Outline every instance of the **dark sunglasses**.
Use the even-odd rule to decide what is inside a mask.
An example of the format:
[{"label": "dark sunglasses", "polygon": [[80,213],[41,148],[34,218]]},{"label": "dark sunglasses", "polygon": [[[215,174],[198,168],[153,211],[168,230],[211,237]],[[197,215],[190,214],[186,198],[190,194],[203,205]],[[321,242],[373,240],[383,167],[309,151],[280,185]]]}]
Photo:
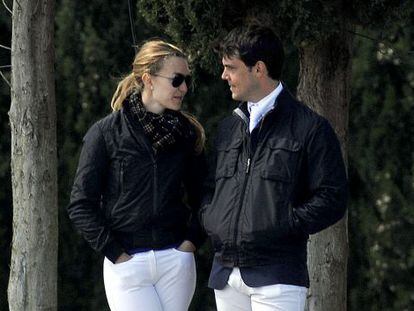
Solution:
[{"label": "dark sunglasses", "polygon": [[190,75],[185,76],[185,75],[177,73],[174,77],[168,77],[156,74],[153,74],[153,76],[161,77],[167,79],[171,80],[172,85],[174,88],[178,88],[185,80],[185,82],[188,88],[189,87],[191,86],[191,82],[192,80]]}]

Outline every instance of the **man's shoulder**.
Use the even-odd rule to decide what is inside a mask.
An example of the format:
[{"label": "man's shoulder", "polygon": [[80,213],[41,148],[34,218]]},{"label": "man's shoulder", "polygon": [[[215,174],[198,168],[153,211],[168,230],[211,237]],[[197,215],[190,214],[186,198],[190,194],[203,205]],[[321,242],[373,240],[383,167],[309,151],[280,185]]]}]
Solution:
[{"label": "man's shoulder", "polygon": [[237,127],[240,126],[243,121],[239,117],[234,114],[234,110],[231,114],[225,117],[221,120],[218,122],[217,129],[218,132],[223,131],[225,131],[234,130],[236,126]]},{"label": "man's shoulder", "polygon": [[295,117],[294,119],[298,123],[303,125],[314,126],[323,123],[327,121],[325,117],[324,117],[307,105],[301,101],[300,101],[295,98],[291,98],[289,102],[289,106],[291,111]]},{"label": "man's shoulder", "polygon": [[241,125],[242,127],[243,121],[237,116],[232,114],[232,115],[227,116],[224,118],[218,123],[217,130],[215,137],[215,144],[225,143],[223,142],[229,143],[229,141],[236,140],[240,140],[241,138],[240,136],[242,132],[240,129]]},{"label": "man's shoulder", "polygon": [[289,120],[289,122],[283,123],[288,127],[294,130],[295,136],[300,140],[309,137],[309,133],[313,133],[316,129],[325,128],[329,124],[328,120],[303,102],[297,99],[292,95],[288,91],[280,98],[279,107],[282,114],[282,120]]},{"label": "man's shoulder", "polygon": [[302,102],[296,101],[294,109],[294,118],[292,118],[295,123],[294,127],[296,130],[296,136],[301,138],[297,140],[303,140],[303,142],[316,136],[321,135],[326,136],[326,135],[330,136],[335,135],[332,124],[328,119],[312,109]]}]

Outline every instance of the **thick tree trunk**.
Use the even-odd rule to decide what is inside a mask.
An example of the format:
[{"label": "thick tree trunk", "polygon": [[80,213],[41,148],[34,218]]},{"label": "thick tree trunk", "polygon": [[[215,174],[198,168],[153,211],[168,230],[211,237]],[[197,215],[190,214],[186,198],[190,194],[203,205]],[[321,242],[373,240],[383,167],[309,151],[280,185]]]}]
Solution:
[{"label": "thick tree trunk", "polygon": [[57,248],[58,244],[57,201],[57,173],[56,116],[54,81],[54,0],[19,0],[13,2],[12,35],[12,75],[11,106],[9,114],[12,133],[11,155],[13,198],[13,232],[12,253],[8,291],[9,307],[11,311],[34,310],[57,310]]},{"label": "thick tree trunk", "polygon": [[[351,68],[351,58],[352,36],[345,31],[322,42],[300,48],[300,79],[298,89],[298,97],[313,109],[328,119],[339,137],[345,161],[347,162],[348,112],[350,98]],[[311,237],[308,246],[308,265],[310,276],[310,288],[308,298],[308,310],[315,311],[347,311],[347,263],[348,251],[347,218],[346,217],[335,225]]]}]

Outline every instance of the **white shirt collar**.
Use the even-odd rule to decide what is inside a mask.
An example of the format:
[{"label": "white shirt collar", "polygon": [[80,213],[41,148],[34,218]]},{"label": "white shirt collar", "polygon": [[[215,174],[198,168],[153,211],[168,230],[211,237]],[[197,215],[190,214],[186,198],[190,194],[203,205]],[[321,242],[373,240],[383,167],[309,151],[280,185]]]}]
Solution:
[{"label": "white shirt collar", "polygon": [[278,85],[270,94],[269,94],[257,102],[256,103],[248,102],[247,107],[250,114],[252,106],[257,107],[257,108],[260,112],[261,117],[258,121],[269,111],[273,108],[276,99],[283,89],[282,83],[280,81]]}]

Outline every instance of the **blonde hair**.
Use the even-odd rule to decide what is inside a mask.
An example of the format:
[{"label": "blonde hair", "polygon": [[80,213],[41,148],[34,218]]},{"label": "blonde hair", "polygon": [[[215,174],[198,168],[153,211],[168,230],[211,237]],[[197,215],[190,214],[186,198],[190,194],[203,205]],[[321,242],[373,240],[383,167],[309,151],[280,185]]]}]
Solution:
[{"label": "blonde hair", "polygon": [[[143,83],[141,78],[144,73],[154,74],[158,72],[162,67],[164,60],[172,56],[181,57],[187,59],[187,57],[181,49],[174,45],[159,39],[155,40],[151,40],[144,43],[136,55],[132,64],[132,72],[123,78],[118,84],[111,101],[111,107],[114,112],[122,108],[124,100],[132,93],[136,91],[141,92],[143,88]],[[194,116],[183,111],[182,113],[196,129],[197,137],[195,148],[196,154],[200,154],[203,151],[205,142],[205,133],[202,125],[198,122]]]},{"label": "blonde hair", "polygon": [[203,152],[206,138],[204,129],[200,122],[196,119],[196,117],[191,114],[187,112],[182,112],[182,113],[190,122],[194,127],[196,131],[197,138],[196,139],[194,150],[197,155],[201,154]]},{"label": "blonde hair", "polygon": [[143,84],[141,78],[144,73],[148,73],[153,74],[158,72],[161,68],[165,59],[172,56],[187,58],[183,51],[174,45],[161,40],[153,40],[145,42],[135,56],[132,66],[132,72],[126,76],[119,82],[116,90],[112,98],[111,105],[114,112],[122,108],[123,103],[126,97],[135,91],[142,92]]}]

